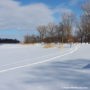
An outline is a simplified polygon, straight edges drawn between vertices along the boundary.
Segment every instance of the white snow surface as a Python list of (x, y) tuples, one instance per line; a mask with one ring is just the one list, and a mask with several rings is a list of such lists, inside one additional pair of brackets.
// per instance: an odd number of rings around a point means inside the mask
[(13, 44), (11, 45), (7, 44), (5, 45), (1, 44), (0, 47), (0, 90), (90, 90), (90, 44), (75, 44), (70, 48), (71, 47), (67, 44), (64, 44), (64, 48), (58, 48), (58, 44), (56, 47), (48, 48), (43, 48), (43, 45), (39, 44), (33, 45), (18, 45)]

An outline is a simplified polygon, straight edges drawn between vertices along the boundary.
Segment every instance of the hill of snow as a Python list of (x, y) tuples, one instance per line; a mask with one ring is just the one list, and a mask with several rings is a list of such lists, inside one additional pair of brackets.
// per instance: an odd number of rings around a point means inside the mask
[(44, 46), (40, 44), (32, 45), (11, 45), (7, 44), (9, 45), (1, 45), (0, 48), (0, 90), (90, 90), (90, 69), (87, 68), (90, 68), (90, 45), (88, 44), (80, 44), (74, 45), (70, 48), (68, 44), (64, 45), (64, 48), (57, 48), (59, 47), (49, 48), (47, 49), (42, 47)]

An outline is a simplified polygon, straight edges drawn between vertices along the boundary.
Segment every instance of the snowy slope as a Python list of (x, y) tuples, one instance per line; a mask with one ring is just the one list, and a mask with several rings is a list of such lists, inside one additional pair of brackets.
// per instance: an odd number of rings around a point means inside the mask
[[(90, 70), (89, 68), (85, 68), (90, 64), (90, 45), (86, 44), (82, 44), (82, 45), (74, 45), (71, 49), (67, 44), (64, 49), (55, 47), (55, 48), (46, 49), (44, 48), (40, 45), (29, 46), (17, 45), (4, 45), (0, 46), (0, 86), (0, 90), (90, 90)], [(20, 68), (15, 68), (18, 67), (21, 66)], [(49, 61), (46, 61), (47, 60)], [(36, 63), (38, 64), (35, 64)], [(24, 66), (25, 65), (27, 66)], [(22, 67), (23, 66), (25, 67)]]

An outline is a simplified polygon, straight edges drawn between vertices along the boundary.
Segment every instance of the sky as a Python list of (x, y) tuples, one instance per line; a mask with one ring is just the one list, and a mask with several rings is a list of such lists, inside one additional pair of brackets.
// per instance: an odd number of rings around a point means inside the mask
[(58, 23), (61, 21), (61, 17), (62, 13), (67, 12), (65, 13), (71, 14), (69, 13), (73, 13), (77, 16), (80, 16), (81, 15), (81, 11), (80, 6), (85, 0), (0, 0), (0, 38), (15, 38), (21, 40), (23, 40), (23, 37), (27, 34), (38, 34), (35, 32), (36, 28), (40, 25), (46, 25), (51, 22)]

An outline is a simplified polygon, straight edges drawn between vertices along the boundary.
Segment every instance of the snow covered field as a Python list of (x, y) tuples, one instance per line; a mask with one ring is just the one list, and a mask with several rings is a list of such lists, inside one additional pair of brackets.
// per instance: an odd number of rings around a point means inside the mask
[(0, 90), (90, 90), (90, 45), (88, 44), (78, 44), (73, 45), (71, 49), (69, 45), (64, 45), (64, 48), (58, 48), (57, 46), (53, 48), (47, 48), (49, 49), (43, 48), (43, 46), (38, 44), (36, 45), (0, 45)]

